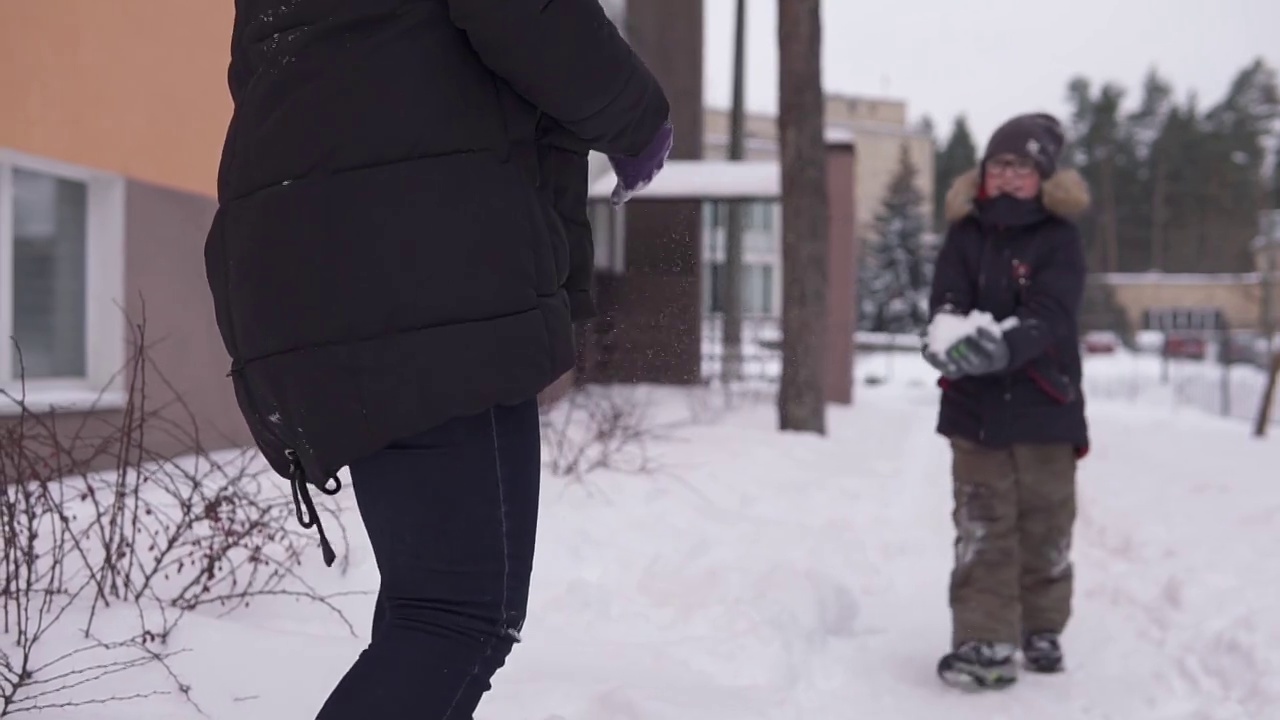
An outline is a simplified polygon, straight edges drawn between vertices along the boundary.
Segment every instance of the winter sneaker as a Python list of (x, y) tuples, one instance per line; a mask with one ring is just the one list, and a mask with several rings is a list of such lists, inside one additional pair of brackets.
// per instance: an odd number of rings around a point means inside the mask
[(944, 656), (938, 664), (938, 674), (944, 683), (960, 689), (971, 690), (1000, 689), (1013, 684), (1017, 678), (1017, 671), (1014, 659), (1017, 648), (1011, 644), (970, 641), (962, 644), (954, 651)]
[(1027, 637), (1024, 643), (1023, 652), (1024, 664), (1029, 671), (1040, 673), (1058, 673), (1064, 671), (1063, 654), (1058, 635), (1051, 632), (1033, 634)]

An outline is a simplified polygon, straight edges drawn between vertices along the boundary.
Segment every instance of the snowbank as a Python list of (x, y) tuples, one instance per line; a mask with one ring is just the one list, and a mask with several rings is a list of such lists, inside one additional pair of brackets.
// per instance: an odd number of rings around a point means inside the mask
[[(1169, 360), (1166, 379), (1161, 358), (1147, 355), (1120, 352), (1112, 355), (1087, 357), (1085, 363), (1084, 386), (1086, 396), (1091, 403), (1097, 401), (1130, 404), (1161, 409), (1174, 414), (1204, 414), (1229, 417), (1238, 421), (1252, 422), (1256, 417), (1267, 380), (1266, 373), (1257, 367), (1242, 364), (1232, 365), (1226, 372), (1218, 363), (1187, 360)], [(1280, 397), (1273, 398), (1273, 410), (1280, 410)], [(1273, 423), (1280, 423), (1280, 412), (1272, 412)]]

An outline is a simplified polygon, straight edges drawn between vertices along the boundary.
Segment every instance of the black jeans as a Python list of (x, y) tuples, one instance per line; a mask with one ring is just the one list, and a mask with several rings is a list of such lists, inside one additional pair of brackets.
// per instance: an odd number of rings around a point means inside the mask
[(537, 401), (510, 407), (499, 407), (477, 416), (454, 420), (421, 435), (397, 443), (350, 466), (354, 491), (382, 578), (370, 644), (329, 697), (317, 720), (470, 720), (494, 673), (503, 665), (524, 623), (535, 542), (541, 457)]

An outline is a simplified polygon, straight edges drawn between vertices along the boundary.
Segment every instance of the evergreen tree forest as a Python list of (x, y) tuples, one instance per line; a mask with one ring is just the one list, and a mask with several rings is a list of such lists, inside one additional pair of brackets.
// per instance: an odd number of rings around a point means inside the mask
[[(1259, 210), (1280, 207), (1280, 161), (1275, 150), (1280, 142), (1280, 92), (1276, 70), (1259, 59), (1237, 73), (1225, 96), (1208, 106), (1193, 94), (1181, 95), (1173, 82), (1153, 69), (1138, 89), (1076, 77), (1066, 87), (1067, 113), (1061, 117), (1069, 137), (1062, 164), (1080, 170), (1089, 182), (1094, 198), (1092, 212), (1080, 222), (1092, 271), (1098, 272), (1138, 272), (1151, 271), (1220, 273), (1247, 272), (1255, 269), (1250, 244), (1257, 234)], [(963, 117), (956, 119), (948, 140), (940, 145), (936, 160), (936, 205), (939, 209), (952, 179), (977, 164), (978, 150)]]

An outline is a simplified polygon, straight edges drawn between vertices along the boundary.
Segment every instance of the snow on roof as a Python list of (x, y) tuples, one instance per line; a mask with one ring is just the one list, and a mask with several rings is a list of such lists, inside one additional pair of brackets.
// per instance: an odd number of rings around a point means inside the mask
[[(717, 160), (668, 160), (654, 182), (635, 196), (639, 200), (778, 200), (781, 196), (781, 171), (778, 161), (745, 160), (739, 161)], [(588, 196), (590, 200), (608, 200), (615, 184), (615, 176), (607, 171), (590, 185)]]
[(857, 144), (857, 133), (853, 128), (841, 126), (827, 126), (824, 131), (824, 140), (827, 145), (842, 144)]
[(1153, 271), (1142, 273), (1095, 273), (1091, 275), (1096, 282), (1112, 285), (1241, 285), (1257, 283), (1261, 277), (1257, 272), (1240, 273), (1168, 273)]
[[(828, 126), (824, 131), (824, 143), (828, 146), (842, 146), (857, 145), (857, 133), (853, 128), (842, 126)], [(779, 151), (779, 140), (775, 137), (761, 137), (749, 136), (744, 138), (744, 147), (749, 151), (753, 150), (776, 155)], [(728, 148), (729, 136), (723, 133), (707, 133), (704, 137), (704, 147), (712, 147), (718, 149)]]

